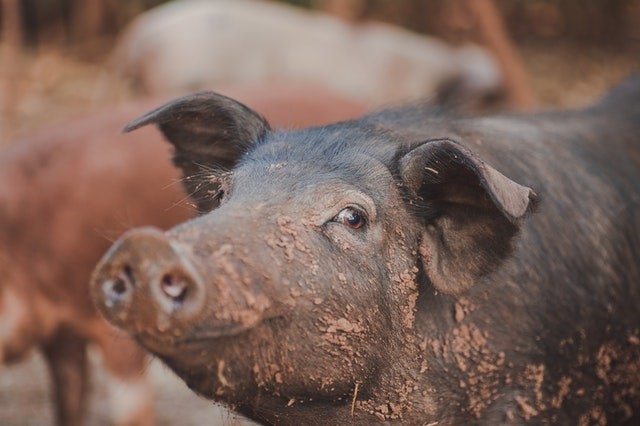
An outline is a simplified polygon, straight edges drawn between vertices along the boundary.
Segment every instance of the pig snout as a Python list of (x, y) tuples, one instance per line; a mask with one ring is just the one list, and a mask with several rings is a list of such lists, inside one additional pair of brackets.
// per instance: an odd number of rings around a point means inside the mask
[(187, 255), (160, 231), (154, 228), (142, 228), (130, 231), (121, 237), (104, 256), (96, 268), (92, 280), (93, 298), (102, 314), (115, 325), (134, 333), (144, 333), (151, 324), (155, 324), (157, 331), (164, 332), (176, 328), (179, 322), (194, 320), (202, 313), (205, 297), (204, 287), (200, 275), (189, 260)]
[[(194, 254), (187, 243), (153, 228), (139, 228), (125, 233), (104, 256), (95, 269), (91, 285), (92, 296), (99, 310), (108, 321), (136, 337), (146, 345), (163, 354), (171, 353), (173, 344), (188, 344), (214, 338), (233, 335), (255, 327), (267, 318), (278, 315), (278, 311), (265, 294), (267, 281), (263, 274), (256, 274), (236, 257), (234, 248), (229, 244), (222, 244), (210, 257)], [(206, 282), (202, 277), (209, 277)]]

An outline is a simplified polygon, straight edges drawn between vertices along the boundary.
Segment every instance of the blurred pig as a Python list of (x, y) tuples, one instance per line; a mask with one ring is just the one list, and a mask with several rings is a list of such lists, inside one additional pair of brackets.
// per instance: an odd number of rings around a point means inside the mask
[(229, 405), (257, 422), (286, 425), (404, 424), (411, 425), (593, 424), (640, 425), (640, 75), (635, 75), (592, 107), (576, 110), (466, 118), (421, 105), (411, 105), (336, 124), (296, 131), (275, 130), (259, 115), (232, 99), (209, 92), (181, 98), (154, 110), (131, 123), (128, 131), (155, 123), (176, 149), (173, 162), (182, 168), (188, 186), (208, 187), (210, 196), (195, 200), (205, 214), (165, 232), (148, 227), (129, 231), (107, 252), (93, 274), (92, 295), (105, 318), (134, 336), (175, 371), (197, 393)]
[[(170, 153), (157, 147), (158, 133), (146, 132), (137, 138), (119, 135), (118, 131), (123, 119), (137, 108), (124, 108), (52, 126), (11, 144), (0, 153), (0, 272), (0, 362), (7, 364), (17, 361), (34, 348), (41, 350), (50, 369), (55, 399), (57, 425), (83, 425), (84, 401), (87, 390), (87, 344), (92, 343), (98, 346), (111, 379), (119, 383), (118, 392), (126, 392), (125, 397), (119, 397), (120, 406), (114, 407), (114, 420), (119, 424), (153, 424), (152, 401), (143, 373), (145, 362), (143, 351), (132, 341), (116, 332), (100, 319), (90, 301), (87, 283), (93, 265), (110, 242), (130, 226), (153, 223), (164, 229), (190, 216), (190, 210), (172, 206), (184, 197), (184, 193), (175, 182), (178, 177), (173, 169), (154, 162), (168, 159)], [(147, 161), (154, 163), (148, 175), (139, 175), (139, 167)]]
[(452, 85), (459, 96), (479, 98), (483, 94), (493, 93), (501, 86), (501, 77), (495, 62), (486, 51), (478, 47), (453, 48), (438, 40), (382, 23), (351, 25), (329, 15), (271, 2), (251, 0), (180, 0), (161, 5), (139, 16), (124, 32), (115, 49), (113, 62), (118, 73), (131, 79), (149, 93), (162, 93), (205, 88), (215, 84), (269, 82), (307, 82), (323, 85), (372, 105), (434, 96), (442, 90), (451, 91)]
[[(114, 239), (129, 227), (147, 225), (168, 228), (191, 217), (195, 209), (181, 204), (185, 197), (177, 170), (170, 165), (171, 152), (160, 142), (161, 134), (151, 128), (137, 135), (120, 135), (120, 129), (127, 119), (146, 110), (148, 103), (123, 106), (48, 127), (7, 146), (0, 155), (0, 365), (18, 361), (33, 349), (41, 350), (51, 372), (56, 403), (57, 423), (61, 425), (82, 425), (87, 382), (86, 345), (95, 344), (100, 350), (107, 370), (116, 386), (113, 413), (116, 424), (153, 424), (151, 396), (143, 374), (145, 362), (143, 350), (100, 318), (90, 298), (88, 284), (91, 270)], [(242, 99), (279, 125), (289, 127), (313, 125), (356, 116), (363, 111), (361, 106), (319, 88), (288, 86), (275, 87), (229, 88), (221, 90)]]

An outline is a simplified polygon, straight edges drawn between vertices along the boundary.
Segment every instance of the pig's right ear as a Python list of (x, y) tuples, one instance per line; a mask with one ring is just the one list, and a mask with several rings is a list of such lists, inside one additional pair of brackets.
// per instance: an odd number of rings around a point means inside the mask
[(418, 214), (424, 221), (420, 251), (426, 273), (435, 288), (445, 293), (454, 294), (464, 291), (500, 266), (510, 254), (514, 238), (526, 216), (534, 207), (537, 196), (532, 190), (513, 181), (499, 172), (462, 145), (446, 139), (428, 141), (412, 149), (400, 159), (400, 175)]
[(123, 131), (128, 132), (149, 124), (156, 124), (175, 149), (173, 161), (182, 171), (184, 184), (190, 196), (195, 202), (200, 212), (206, 212), (218, 206), (218, 200), (214, 196), (218, 191), (220, 184), (220, 175), (234, 167), (238, 161), (253, 145), (271, 130), (267, 121), (254, 111), (237, 101), (213, 92), (201, 92), (174, 100), (149, 112), (127, 125)]

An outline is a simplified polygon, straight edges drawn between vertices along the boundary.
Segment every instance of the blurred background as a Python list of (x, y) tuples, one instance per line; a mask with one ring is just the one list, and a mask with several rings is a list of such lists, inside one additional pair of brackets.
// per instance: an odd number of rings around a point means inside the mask
[[(1, 0), (0, 89), (0, 147), (36, 130), (77, 116), (141, 100), (163, 99), (201, 89), (233, 86), (278, 85), (291, 82), (326, 88), (369, 109), (422, 97), (454, 96), (458, 99), (484, 99), (473, 108), (473, 112), (585, 105), (601, 96), (606, 89), (640, 67), (640, 0), (293, 0), (280, 2), (263, 0)], [(35, 353), (21, 365), (0, 368), (0, 426), (52, 424), (48, 378), (42, 359)], [(155, 362), (150, 367), (160, 424), (196, 425), (234, 424), (238, 420), (191, 393), (165, 369)], [(98, 369), (93, 375), (90, 424), (108, 424), (108, 408), (103, 404), (102, 377)], [(100, 365), (100, 357), (94, 353), (92, 363)]]
[[(1, 143), (34, 127), (72, 114), (79, 109), (95, 108), (126, 101), (145, 92), (130, 79), (143, 67), (139, 64), (125, 64), (121, 50), (126, 46), (131, 49), (142, 43), (144, 29), (130, 27), (145, 24), (138, 21), (145, 11), (169, 2), (158, 0), (2, 0), (3, 27), (1, 68), (2, 88), (2, 136)], [(640, 64), (640, 0), (493, 0), (494, 4), (523, 63), (529, 83), (539, 106), (571, 106), (585, 104)], [(372, 20), (385, 22), (459, 46), (470, 43), (487, 44), (468, 0), (290, 0), (284, 2), (304, 10), (324, 11), (356, 25)], [(237, 53), (252, 42), (249, 36), (230, 48)], [(128, 66), (139, 67), (125, 77), (121, 71)], [(171, 46), (153, 46), (155, 50), (171, 50)], [(151, 56), (155, 51), (137, 52)]]

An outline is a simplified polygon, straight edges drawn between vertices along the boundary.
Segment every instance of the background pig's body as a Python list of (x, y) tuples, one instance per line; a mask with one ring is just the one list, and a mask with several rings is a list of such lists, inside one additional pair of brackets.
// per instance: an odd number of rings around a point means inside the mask
[[(192, 212), (184, 206), (173, 206), (184, 198), (184, 192), (176, 181), (180, 177), (168, 163), (170, 152), (159, 145), (160, 135), (152, 130), (136, 138), (119, 136), (119, 129), (127, 117), (144, 106), (103, 113), (51, 127), (5, 148), (0, 157), (0, 268), (4, 277), (0, 280), (0, 319), (3, 323), (0, 339), (0, 363), (11, 363), (19, 360), (35, 347), (41, 349), (50, 367), (56, 397), (58, 424), (71, 425), (81, 424), (86, 386), (86, 344), (93, 343), (99, 345), (106, 366), (114, 380), (122, 381), (129, 393), (127, 404), (132, 411), (122, 412), (126, 405), (114, 407), (114, 420), (119, 424), (152, 424), (151, 399), (144, 380), (144, 354), (134, 343), (108, 326), (97, 314), (89, 296), (87, 284), (93, 266), (112, 241), (130, 226), (153, 223), (162, 228), (167, 228), (191, 216)], [(147, 173), (139, 174), (141, 163), (150, 165)]]
[(493, 94), (501, 88), (501, 78), (497, 65), (487, 52), (478, 47), (454, 48), (438, 40), (385, 24), (350, 25), (330, 15), (271, 2), (267, 3), (248, 0), (219, 1), (184, 0), (165, 4), (143, 14), (128, 27), (115, 49), (114, 65), (119, 73), (134, 80), (149, 93), (162, 93), (201, 89), (222, 83), (244, 84), (290, 82), (320, 84), (362, 101), (377, 104), (434, 96), (444, 86), (459, 83), (466, 95)]
[[(99, 307), (109, 320), (133, 334), (177, 372), (195, 392), (227, 403), (252, 419), (273, 424), (369, 424), (378, 420), (406, 424), (636, 424), (640, 419), (640, 214), (640, 77), (635, 76), (598, 105), (587, 110), (479, 118), (458, 118), (420, 107), (393, 110), (336, 125), (293, 132), (272, 132), (258, 117), (227, 99), (212, 94), (180, 99), (135, 120), (130, 129), (156, 122), (177, 150), (173, 161), (216, 195), (209, 200), (195, 199), (204, 212), (221, 201), (220, 208), (164, 233), (147, 229), (131, 231), (107, 253), (94, 273), (93, 293)], [(219, 178), (199, 180), (194, 172), (197, 162)], [(232, 167), (231, 173), (219, 173), (221, 167)]]
[[(194, 215), (194, 208), (184, 205), (185, 194), (179, 182), (179, 173), (170, 164), (170, 149), (162, 143), (160, 133), (152, 129), (133, 135), (121, 135), (121, 127), (132, 117), (148, 108), (148, 103), (140, 103), (102, 112), (50, 127), (8, 146), (0, 155), (0, 337), (0, 364), (18, 361), (34, 348), (42, 349), (53, 376), (57, 400), (58, 422), (67, 425), (78, 424), (81, 420), (85, 387), (85, 349), (87, 342), (99, 345), (109, 373), (129, 387), (116, 389), (126, 405), (114, 407), (117, 423), (149, 424), (153, 422), (149, 395), (143, 380), (144, 364), (143, 351), (100, 319), (89, 296), (88, 283), (91, 270), (114, 239), (131, 226), (151, 225), (166, 229)], [(282, 126), (290, 127), (311, 125), (356, 116), (363, 110), (361, 106), (319, 88), (296, 86), (228, 88), (222, 90), (241, 98)], [(126, 406), (138, 411), (121, 412)]]

